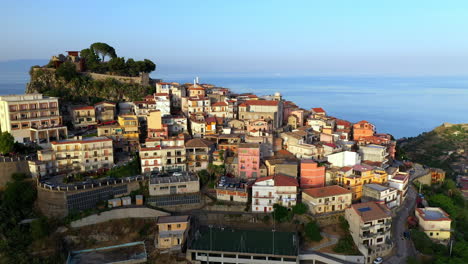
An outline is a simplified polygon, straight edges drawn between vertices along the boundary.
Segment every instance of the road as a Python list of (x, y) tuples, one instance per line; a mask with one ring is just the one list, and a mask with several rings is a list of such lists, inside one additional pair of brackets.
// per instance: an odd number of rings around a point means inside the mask
[(393, 220), (392, 227), (393, 231), (393, 238), (395, 242), (395, 254), (385, 259), (384, 263), (398, 264), (402, 263), (406, 263), (406, 258), (409, 256), (416, 256), (416, 250), (413, 243), (412, 243), (411, 239), (404, 239), (403, 234), (407, 229), (406, 228), (407, 220), (408, 216), (414, 212), (416, 203), (417, 192), (414, 188), (411, 183), (414, 179), (425, 174), (426, 170), (420, 165), (417, 164), (414, 166), (415, 172), (410, 175), (410, 181), (407, 196), (403, 204), (400, 208)]

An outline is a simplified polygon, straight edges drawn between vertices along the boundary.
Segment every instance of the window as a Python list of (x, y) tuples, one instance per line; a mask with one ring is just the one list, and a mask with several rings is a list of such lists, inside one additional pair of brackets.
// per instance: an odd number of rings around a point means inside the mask
[(430, 232), (430, 236), (433, 236), (433, 232)]

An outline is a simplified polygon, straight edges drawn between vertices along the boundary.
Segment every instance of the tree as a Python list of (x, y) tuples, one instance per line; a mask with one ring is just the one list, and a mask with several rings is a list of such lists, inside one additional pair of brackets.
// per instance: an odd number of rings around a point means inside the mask
[(9, 153), (13, 150), (14, 146), (14, 138), (10, 133), (5, 131), (0, 133), (0, 153), (5, 154)]
[(85, 61), (85, 64), (88, 70), (92, 72), (100, 72), (101, 67), (100, 66), (100, 60), (99, 56), (97, 56), (93, 50), (89, 48), (81, 50), (80, 55)]
[(139, 71), (138, 71), (136, 62), (132, 58), (128, 58), (130, 59), (127, 59), (126, 64), (127, 72), (129, 76), (137, 76), (139, 75)]
[(437, 194), (429, 197), (428, 202), (431, 206), (436, 207), (440, 207), (450, 215), (455, 218), (457, 212), (457, 208), (454, 203), (452, 199), (442, 194)]
[(274, 211), (273, 214), (273, 218), (278, 222), (282, 222), (287, 221), (288, 217), (288, 209), (285, 207), (278, 204), (275, 204), (273, 207)]
[(145, 66), (143, 72), (149, 73), (155, 70), (156, 69), (156, 65), (150, 60), (146, 59), (144, 59), (144, 64)]
[(107, 64), (108, 66), (110, 71), (119, 75), (125, 75), (127, 71), (126, 63), (124, 58), (122, 57), (113, 57)]
[(116, 53), (114, 48), (107, 44), (106, 43), (96, 42), (97, 43), (93, 43), (90, 47), (92, 51), (93, 50), (96, 55), (101, 56), (103, 62), (105, 61), (105, 57), (107, 56), (111, 58), (113, 58), (117, 57)]
[(305, 234), (307, 238), (313, 241), (318, 241), (322, 240), (323, 237), (322, 236), (320, 233), (320, 228), (316, 222), (314, 221), (310, 221), (312, 222), (307, 223), (305, 227)]
[(31, 222), (31, 235), (34, 240), (38, 240), (48, 235), (49, 233), (49, 225), (47, 219), (48, 218), (42, 217), (40, 218), (35, 220)]
[(298, 214), (299, 215), (304, 214), (306, 213), (308, 209), (307, 205), (306, 205), (303, 203), (298, 203), (294, 206), (293, 206), (292, 210), (294, 214)]
[(78, 76), (78, 73), (77, 73), (75, 64), (69, 61), (66, 61), (59, 66), (56, 71), (56, 75), (63, 78), (68, 82)]

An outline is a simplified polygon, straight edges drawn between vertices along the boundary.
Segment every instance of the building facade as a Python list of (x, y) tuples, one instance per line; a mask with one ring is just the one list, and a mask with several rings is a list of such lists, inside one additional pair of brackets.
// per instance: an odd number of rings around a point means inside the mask
[(309, 206), (309, 211), (313, 214), (320, 214), (338, 212), (343, 211), (351, 205), (352, 201), (352, 192), (337, 185), (331, 185), (323, 187), (316, 188), (306, 189), (302, 191), (302, 198), (303, 202)]
[(298, 183), (296, 178), (291, 177), (282, 175), (276, 175), (274, 176), (263, 177), (256, 180), (252, 187), (252, 212), (272, 212), (274, 204), (279, 204), (286, 207), (291, 207), (295, 205), (297, 200), (298, 187)]
[(253, 143), (244, 143), (239, 145), (238, 150), (238, 176), (241, 178), (256, 178), (260, 176), (260, 148), (259, 144)]
[(315, 162), (311, 160), (301, 160), (300, 167), (300, 184), (301, 188), (310, 188), (321, 187), (325, 186), (325, 168), (324, 166), (320, 166)]
[(451, 233), (451, 219), (449, 215), (445, 211), (440, 208), (436, 207), (427, 207), (425, 208), (416, 208), (415, 214), (418, 220), (419, 226), (422, 231), (424, 231), (429, 238), (437, 242), (446, 244), (450, 241)]
[(9, 132), (14, 138), (16, 142), (23, 143), (33, 142), (40, 145), (45, 146), (49, 144), (53, 141), (62, 140), (67, 138), (67, 127), (62, 125), (62, 118), (59, 112), (58, 98), (54, 97), (48, 97), (41, 94), (26, 94), (22, 95), (8, 95), (0, 96), (0, 130), (4, 132)]
[(156, 239), (156, 247), (159, 249), (165, 249), (180, 250), (184, 244), (186, 240), (190, 226), (190, 216), (186, 215), (182, 215), (180, 216), (160, 216), (156, 222), (158, 229), (158, 233)]
[(50, 148), (38, 151), (38, 161), (29, 161), (29, 166), (31, 174), (35, 177), (49, 175), (61, 174), (65, 173), (76, 172), (95, 171), (99, 169), (111, 169), (114, 163), (113, 150), (113, 144), (112, 140), (104, 137), (94, 137), (84, 138), (78, 137), (78, 138), (52, 142)]
[(370, 264), (377, 257), (383, 257), (389, 254), (393, 248), (391, 232), (392, 219), (390, 211), (385, 207), (387, 206), (374, 202), (368, 202), (364, 203), (354, 204), (349, 208), (345, 210), (345, 217), (349, 224), (349, 230), (354, 242), (357, 246), (359, 251), (363, 254), (366, 259), (365, 263)]

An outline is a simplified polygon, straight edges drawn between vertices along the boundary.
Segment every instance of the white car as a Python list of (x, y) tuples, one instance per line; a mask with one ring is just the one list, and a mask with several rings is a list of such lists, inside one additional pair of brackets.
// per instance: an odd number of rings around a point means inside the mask
[(378, 257), (372, 262), (375, 264), (379, 264), (383, 263), (383, 258), (382, 257)]

